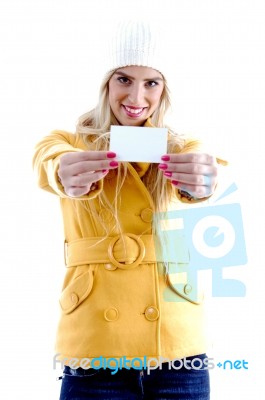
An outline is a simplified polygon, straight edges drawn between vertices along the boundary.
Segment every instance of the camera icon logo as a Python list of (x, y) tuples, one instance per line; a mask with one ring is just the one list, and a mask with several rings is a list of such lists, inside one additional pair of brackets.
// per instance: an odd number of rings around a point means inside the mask
[(193, 244), (197, 251), (207, 258), (219, 258), (221, 254), (225, 255), (229, 253), (234, 247), (236, 238), (234, 229), (232, 224), (225, 218), (217, 215), (207, 216), (200, 220), (195, 226), (192, 233), (192, 240)]
[[(190, 254), (190, 261), (191, 265), (200, 269), (204, 269), (216, 267), (224, 267), (241, 265), (247, 262), (243, 225), (240, 204), (227, 204), (174, 211), (170, 212), (169, 218), (179, 218), (183, 220), (183, 234), (187, 243)], [(171, 233), (173, 234), (180, 235), (176, 231)]]

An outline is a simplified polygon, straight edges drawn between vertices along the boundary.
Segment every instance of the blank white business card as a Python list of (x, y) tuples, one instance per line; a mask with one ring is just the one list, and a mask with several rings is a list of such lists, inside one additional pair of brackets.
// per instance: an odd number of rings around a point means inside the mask
[(167, 153), (167, 136), (168, 132), (166, 128), (132, 127), (134, 126), (111, 126), (110, 139), (110, 146), (109, 150), (114, 152), (117, 154), (116, 161), (141, 162), (161, 163), (161, 156)]

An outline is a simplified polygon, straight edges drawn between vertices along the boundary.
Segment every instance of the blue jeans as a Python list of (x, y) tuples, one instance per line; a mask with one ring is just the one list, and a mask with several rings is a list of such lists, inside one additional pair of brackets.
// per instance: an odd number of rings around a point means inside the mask
[[(146, 369), (137, 370), (135, 369), (122, 369), (113, 374), (111, 369), (81, 369), (83, 368), (72, 369), (65, 365), (63, 373), (60, 400), (81, 400), (90, 399), (113, 400), (166, 400), (171, 399), (190, 400), (194, 399), (199, 400), (210, 400), (209, 372), (199, 360), (198, 362), (193, 362), (194, 368), (190, 369), (183, 367), (179, 369), (169, 368), (168, 363), (162, 363), (162, 369), (158, 368), (150, 371), (148, 374)], [(199, 357), (202, 360), (207, 357), (205, 353), (191, 357), (186, 357), (186, 360), (192, 360)]]

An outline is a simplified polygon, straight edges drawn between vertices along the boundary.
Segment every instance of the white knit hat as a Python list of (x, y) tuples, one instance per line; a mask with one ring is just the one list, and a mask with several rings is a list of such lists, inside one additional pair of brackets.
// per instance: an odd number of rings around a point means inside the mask
[(107, 71), (115, 70), (122, 67), (133, 65), (150, 67), (157, 70), (165, 76), (166, 64), (165, 59), (165, 55), (163, 51), (163, 41), (158, 28), (149, 22), (135, 21), (126, 21), (119, 24), (110, 41), (107, 60), (105, 60), (105, 66), (107, 63)]

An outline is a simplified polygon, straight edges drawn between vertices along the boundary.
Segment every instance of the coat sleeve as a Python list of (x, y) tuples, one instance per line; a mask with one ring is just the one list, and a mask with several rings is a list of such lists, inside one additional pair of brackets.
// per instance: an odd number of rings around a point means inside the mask
[[(37, 183), (40, 188), (64, 198), (72, 198), (65, 193), (64, 189), (59, 180), (58, 173), (60, 158), (62, 155), (68, 152), (78, 152), (85, 151), (85, 148), (82, 148), (81, 141), (74, 134), (62, 131), (52, 131), (51, 134), (45, 137), (36, 145), (33, 160), (33, 169), (37, 178)], [(97, 182), (96, 188), (87, 194), (74, 199), (76, 200), (87, 200), (95, 198), (101, 191), (103, 187), (103, 180)]]
[[(202, 142), (196, 139), (186, 139), (183, 148), (178, 152), (181, 153), (200, 153), (204, 152), (207, 153), (205, 146)], [(212, 193), (210, 196), (202, 198), (197, 199), (193, 197), (186, 192), (176, 189), (176, 195), (179, 200), (184, 203), (196, 203), (204, 201), (209, 199), (212, 195)], [(217, 157), (216, 158), (217, 165), (224, 166), (228, 165), (228, 162), (224, 160)]]

